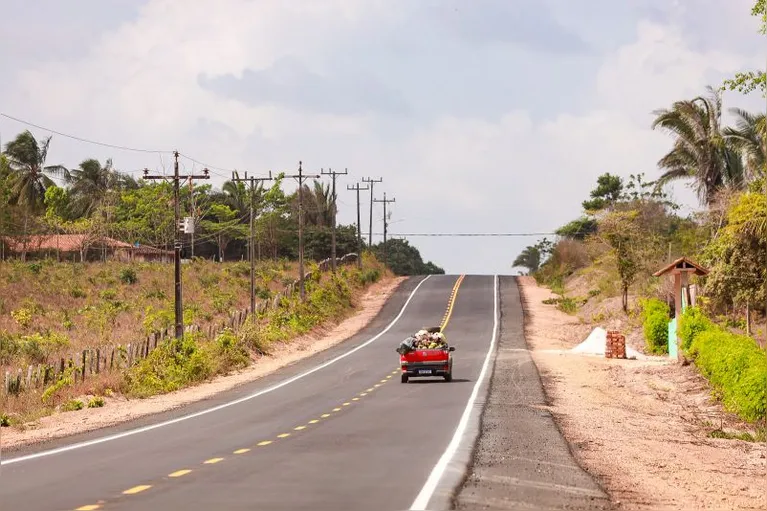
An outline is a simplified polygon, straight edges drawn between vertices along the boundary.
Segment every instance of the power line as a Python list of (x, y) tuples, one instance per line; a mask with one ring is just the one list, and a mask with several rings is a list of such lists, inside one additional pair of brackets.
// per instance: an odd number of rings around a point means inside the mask
[(106, 143), (92, 140), (65, 133), (46, 127), (0, 112), (0, 116), (7, 118), (14, 121), (46, 131), (68, 138), (92, 144), (117, 149), (136, 152), (159, 154), (172, 154), (174, 151), (160, 150), (155, 150), (136, 148)]
[[(388, 233), (389, 236), (410, 237), (523, 237), (546, 236), (556, 236), (559, 234), (552, 232), (533, 232), (531, 233)], [(382, 233), (373, 233), (376, 235), (382, 235)]]

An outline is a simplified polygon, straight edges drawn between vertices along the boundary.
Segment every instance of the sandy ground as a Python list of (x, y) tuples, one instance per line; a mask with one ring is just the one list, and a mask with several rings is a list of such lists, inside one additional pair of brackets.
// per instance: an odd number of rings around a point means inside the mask
[(381, 281), (371, 286), (360, 299), (357, 312), (335, 326), (327, 327), (293, 340), (289, 343), (276, 345), (271, 355), (262, 357), (248, 368), (226, 376), (222, 376), (205, 383), (171, 393), (140, 400), (128, 400), (123, 397), (105, 398), (106, 404), (103, 408), (85, 409), (73, 412), (59, 413), (43, 418), (33, 425), (28, 425), (24, 430), (3, 428), (2, 434), (2, 446), (6, 448), (31, 444), (84, 432), (117, 424), (144, 416), (174, 409), (193, 402), (208, 398), (218, 393), (258, 379), (288, 365), (336, 345), (359, 332), (375, 317), (392, 294), (405, 279), (401, 277)]
[(701, 509), (742, 510), (767, 509), (767, 444), (707, 437), (710, 432), (721, 427), (743, 431), (748, 429), (711, 400), (707, 383), (692, 366), (683, 366), (660, 359), (648, 360), (610, 360), (598, 357), (568, 354), (567, 350), (582, 341), (593, 326), (541, 302), (553, 295), (549, 290), (538, 287), (533, 279), (524, 277), (520, 280), (526, 315), (526, 337), (551, 403), (551, 410), (581, 465), (599, 480), (619, 508), (635, 510), (696, 510)]

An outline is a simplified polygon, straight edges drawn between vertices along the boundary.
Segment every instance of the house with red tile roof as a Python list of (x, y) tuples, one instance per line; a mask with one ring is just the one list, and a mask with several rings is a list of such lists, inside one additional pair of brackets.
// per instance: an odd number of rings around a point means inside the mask
[(3, 251), (6, 257), (38, 258), (52, 257), (62, 261), (73, 261), (112, 260), (124, 262), (169, 262), (173, 261), (174, 252), (145, 245), (134, 245), (108, 237), (93, 236), (85, 234), (53, 234), (47, 235), (9, 236), (0, 239), (4, 246)]

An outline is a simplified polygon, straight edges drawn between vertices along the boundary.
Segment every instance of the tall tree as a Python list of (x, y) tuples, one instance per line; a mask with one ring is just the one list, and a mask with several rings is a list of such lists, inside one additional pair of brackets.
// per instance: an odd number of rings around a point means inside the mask
[(733, 108), (729, 111), (736, 117), (735, 121), (736, 127), (725, 127), (724, 134), (731, 146), (737, 150), (742, 157), (748, 177), (752, 179), (760, 176), (764, 176), (767, 163), (767, 146), (764, 139), (767, 134), (766, 118), (764, 113), (754, 114), (738, 108)]
[(536, 246), (527, 246), (516, 258), (513, 263), (513, 267), (519, 267), (528, 269), (531, 274), (536, 272), (540, 267), (542, 258), (540, 249)]
[(67, 181), (71, 185), (70, 194), (72, 198), (72, 213), (77, 216), (90, 216), (105, 200), (109, 192), (122, 187), (122, 182), (118, 173), (113, 170), (112, 160), (108, 159), (104, 165), (95, 159), (87, 159), (80, 163), (79, 167), (70, 171)]
[(745, 183), (744, 167), (737, 151), (728, 145), (721, 128), (721, 93), (708, 86), (708, 95), (689, 100), (675, 102), (670, 109), (655, 110), (656, 119), (652, 123), (652, 129), (660, 128), (674, 136), (674, 146), (658, 163), (659, 167), (665, 171), (656, 183), (659, 187), (680, 179), (692, 179), (696, 191), (700, 200), (708, 205), (714, 201), (717, 192), (723, 188), (741, 189)]
[(39, 212), (43, 205), (46, 188), (54, 184), (49, 175), (68, 177), (68, 170), (63, 165), (55, 165), (45, 166), (50, 143), (51, 137), (46, 138), (40, 144), (28, 129), (6, 145), (5, 153), (12, 175), (12, 183), (11, 202), (23, 207), (29, 212)]

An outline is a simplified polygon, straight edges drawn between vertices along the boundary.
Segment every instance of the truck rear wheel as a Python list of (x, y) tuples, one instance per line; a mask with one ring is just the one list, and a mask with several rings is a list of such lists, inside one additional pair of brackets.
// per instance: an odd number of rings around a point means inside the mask
[(401, 383), (408, 383), (409, 379), (409, 375), (408, 377), (407, 373), (402, 373), (401, 376)]

